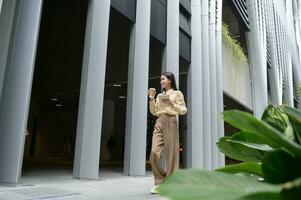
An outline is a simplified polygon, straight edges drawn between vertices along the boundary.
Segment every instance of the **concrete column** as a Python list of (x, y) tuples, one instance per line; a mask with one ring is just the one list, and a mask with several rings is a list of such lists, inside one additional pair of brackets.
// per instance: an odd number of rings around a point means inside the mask
[(264, 110), (268, 104), (267, 87), (267, 68), (266, 63), (264, 58), (265, 56), (263, 49), (262, 33), (260, 25), (261, 25), (259, 19), (258, 12), (262, 12), (256, 8), (258, 8), (258, 1), (248, 0), (249, 10), (248, 8), (250, 19), (250, 29), (251, 31), (247, 33), (249, 48), (249, 55), (252, 74), (253, 107), (254, 115), (258, 118), (260, 118)]
[(294, 28), (293, 11), (292, 4), (292, 0), (286, 0), (286, 20), (283, 21), (287, 22), (284, 24), (285, 30), (285, 35), (287, 36), (285, 39), (285, 46), (287, 57), (286, 55), (287, 69), (287, 83), (286, 87), (287, 91), (286, 95), (285, 95), (287, 103), (289, 106), (294, 107), (294, 101), (293, 82), (293, 65), (292, 61), (293, 55), (293, 45), (295, 41)]
[(149, 61), (149, 51), (150, 29), (150, 21), (151, 1), (137, 0), (136, 5), (136, 21), (131, 30), (130, 42), (129, 59), (128, 82), (127, 99), (126, 127), (124, 161), (124, 175), (137, 176), (141, 176), (145, 175), (146, 147), (147, 116), (148, 103), (147, 96), (148, 83)]
[(271, 56), (272, 68), (268, 70), (268, 74), (270, 82), (272, 103), (276, 105), (281, 105), (282, 103), (282, 94), (281, 92), (282, 88), (282, 84), (280, 84), (279, 73), (279, 66), (277, 52), (277, 42), (276, 35), (275, 31), (276, 31), (274, 16), (273, 9), (273, 4), (268, 4), (266, 1), (267, 9), (268, 9), (267, 16), (267, 22), (268, 26), (267, 27), (267, 31), (269, 35), (268, 39), (270, 46)]
[[(1, 97), (2, 91), (4, 78), (5, 74), (6, 65), (8, 57), (9, 51), (9, 47), (11, 39), (13, 27), (15, 13), (16, 7), (16, 0), (5, 0), (2, 5), (3, 9), (3, 10), (0, 14), (0, 45), (0, 74), (0, 99)], [(1, 131), (0, 134), (1, 136)]]
[[(179, 86), (179, 0), (167, 0), (167, 11), (166, 32), (166, 45), (163, 50), (162, 61), (161, 69), (162, 73), (169, 71), (170, 72), (174, 73), (175, 78), (178, 88)], [(164, 151), (163, 151), (161, 159), (161, 164), (163, 169), (166, 168), (166, 157)]]
[[(267, 66), (266, 63), (267, 63), (267, 37), (266, 20), (266, 4), (265, 0), (259, 0), (259, 3), (258, 3), (260, 10), (260, 19), (259, 21), (261, 33), (260, 32), (262, 47), (263, 55), (265, 55), (261, 58), (263, 58), (263, 64), (265, 64)], [(268, 68), (266, 66), (266, 69)], [(266, 75), (267, 73), (267, 71), (266, 71)]]
[(210, 121), (211, 112), (210, 107), (211, 109), (210, 87), (210, 78), (209, 55), (209, 4), (208, 0), (201, 0), (201, 19), (202, 29), (201, 27), (202, 33), (201, 35), (202, 39), (202, 76), (203, 80), (201, 84), (202, 85), (203, 93), (203, 131), (204, 135), (203, 142), (204, 168), (210, 170), (211, 168), (211, 119)]
[(279, 36), (278, 38), (279, 42), (279, 46), (281, 58), (281, 65), (283, 85), (283, 94), (284, 103), (287, 103), (284, 101), (288, 100), (285, 98), (287, 91), (285, 87), (287, 80), (287, 70), (286, 53), (284, 47), (284, 40), (282, 26), (283, 26), (281, 22), (280, 17), (278, 22), (279, 26)]
[(216, 144), (218, 138), (217, 133), (217, 124), (218, 126), (217, 119), (218, 115), (217, 110), (217, 84), (216, 55), (216, 4), (215, 0), (210, 0), (209, 7), (209, 50), (210, 82), (210, 90), (211, 102), (210, 106), (211, 114), (210, 116), (211, 120), (211, 160), (212, 166), (210, 167), (214, 169), (218, 167), (218, 150)]
[(276, 44), (277, 56), (277, 60), (279, 68), (279, 86), (280, 84), (279, 90), (280, 94), (279, 95), (281, 99), (281, 103), (282, 103), (283, 91), (283, 79), (284, 81), (283, 74), (283, 55), (281, 46), (282, 42), (280, 41), (281, 39), (280, 34), (279, 16), (276, 11), (275, 8), (276, 7), (273, 7), (275, 23), (275, 29), (274, 33), (275, 33)]
[(188, 114), (187, 119), (188, 123), (187, 146), (188, 155), (187, 160), (187, 167), (199, 168), (203, 168), (203, 136), (204, 138), (203, 129), (203, 104), (202, 87), (199, 87), (200, 83), (202, 83), (202, 60), (201, 25), (201, 0), (192, 0), (191, 3), (191, 62), (188, 72)]
[(0, 182), (16, 183), (20, 180), (22, 166), (25, 138), (25, 129), (27, 125), (27, 120), (30, 101), (32, 80), (33, 76), (36, 51), (42, 6), (42, 0), (35, 0), (27, 1), (23, 0), (18, 2), (13, 24), (15, 25), (11, 34), (10, 47), (6, 65), (5, 77), (3, 85), (3, 90), (0, 107), (0, 128), (1, 132), (0, 139)]
[[(286, 104), (292, 107), (294, 107), (294, 103), (293, 86), (293, 77), (292, 64), (292, 60), (291, 47), (290, 49), (288, 45), (288, 41), (287, 37), (285, 38), (284, 39), (285, 60), (285, 65), (286, 69), (284, 87), (284, 98), (286, 102)], [(288, 36), (289, 35), (285, 34), (283, 35)]]
[(89, 0), (87, 20), (85, 42), (80, 93), (79, 107), (77, 129), (74, 166), (73, 176), (76, 178), (98, 178), (99, 170), (100, 145), (101, 137), (102, 117), (105, 79), (106, 61), (107, 49), (108, 33), (110, 10), (110, 0)]
[[(223, 0), (216, 0), (217, 15), (216, 18), (216, 71), (217, 97), (217, 110), (218, 114), (222, 113), (224, 111), (223, 90), (223, 75), (222, 54), (222, 31), (221, 33), (222, 27), (222, 14)], [(217, 133), (218, 139), (224, 136), (224, 121), (218, 115), (217, 120), (218, 120)], [(218, 155), (218, 167), (221, 167), (225, 165), (225, 157), (223, 153), (219, 152)]]
[(2, 7), (3, 0), (0, 0), (0, 13), (1, 15)]
[(292, 64), (291, 55), (292, 54), (288, 53), (289, 55), (287, 57), (287, 68), (288, 66), (287, 73), (288, 73), (287, 75), (288, 77), (286, 87), (285, 85), (287, 92), (285, 94), (285, 98), (288, 105), (292, 107), (294, 107), (294, 100), (293, 83), (293, 77)]
[[(301, 39), (301, 33), (300, 24), (301, 8), (299, 7), (298, 6), (299, 1), (295, 0), (293, 0), (293, 16), (295, 24), (294, 35), (295, 33), (295, 41), (293, 53), (294, 55), (294, 71), (296, 79), (297, 84), (297, 88), (300, 86), (301, 82)], [(301, 108), (301, 94), (298, 94), (299, 100), (299, 102), (297, 106), (299, 108)]]
[(281, 78), (281, 82), (282, 88), (281, 86), (282, 91), (282, 95), (281, 97), (283, 100), (284, 92), (284, 87), (283, 87), (285, 80), (285, 66), (284, 57), (283, 45), (282, 36), (280, 20), (280, 17), (277, 13), (277, 32), (276, 30), (277, 35), (278, 49), (279, 53), (280, 71)]
[(166, 45), (163, 52), (162, 68), (162, 72), (169, 71), (174, 73), (176, 80), (177, 83), (179, 83), (179, 0), (167, 0), (167, 28)]

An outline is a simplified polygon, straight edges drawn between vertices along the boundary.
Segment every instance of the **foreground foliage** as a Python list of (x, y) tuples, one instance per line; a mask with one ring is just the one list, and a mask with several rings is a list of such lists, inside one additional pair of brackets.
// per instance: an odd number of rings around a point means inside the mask
[(160, 194), (175, 200), (270, 200), (301, 200), (301, 111), (287, 106), (282, 106), (276, 107), (270, 104), (266, 109), (260, 120), (248, 113), (236, 110), (227, 111), (223, 113), (223, 119), (233, 126), (240, 130), (233, 135), (221, 138), (217, 144), (220, 151), (230, 158), (240, 161), (242, 163), (227, 166), (213, 171), (209, 171), (193, 169), (177, 171), (164, 182), (159, 188)]

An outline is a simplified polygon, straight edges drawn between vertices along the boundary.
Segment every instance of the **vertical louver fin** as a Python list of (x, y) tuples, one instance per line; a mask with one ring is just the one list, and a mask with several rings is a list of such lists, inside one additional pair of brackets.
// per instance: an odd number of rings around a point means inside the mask
[(239, 20), (241, 24), (246, 31), (249, 31), (249, 19), (247, 9), (246, 0), (227, 0), (228, 3), (232, 9), (232, 10), (236, 16)]

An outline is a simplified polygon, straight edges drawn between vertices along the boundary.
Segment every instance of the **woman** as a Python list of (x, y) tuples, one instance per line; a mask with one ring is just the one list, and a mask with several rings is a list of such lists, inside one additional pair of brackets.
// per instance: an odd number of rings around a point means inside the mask
[[(177, 122), (177, 115), (182, 115), (186, 114), (187, 110), (182, 92), (177, 89), (174, 74), (170, 72), (166, 72), (161, 75), (161, 82), (162, 93), (158, 94), (155, 100), (156, 91), (154, 88), (150, 88), (148, 92), (149, 98), (150, 98), (149, 103), (150, 111), (153, 115), (158, 117), (154, 128), (152, 140), (152, 147), (150, 157), (150, 162), (152, 167), (152, 171), (154, 176), (154, 186), (151, 190), (151, 193), (156, 194), (157, 192), (157, 187), (175, 170), (179, 168), (179, 134)], [(166, 156), (166, 172), (160, 166), (160, 159), (163, 148)]]

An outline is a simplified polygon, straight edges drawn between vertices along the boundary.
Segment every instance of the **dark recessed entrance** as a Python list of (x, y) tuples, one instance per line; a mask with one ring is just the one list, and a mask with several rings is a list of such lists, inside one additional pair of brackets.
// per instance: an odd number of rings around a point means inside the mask
[(24, 176), (36, 169), (45, 169), (49, 170), (52, 166), (56, 169), (62, 167), (70, 169), (71, 175), (74, 153), (74, 148), (76, 132), (80, 82), (81, 81), (82, 61), (84, 45), (86, 15), (87, 9), (87, 1), (77, 0), (72, 1), (50, 0), (45, 0), (43, 6), (37, 51), (35, 67), (27, 129), (28, 131), (26, 138), (24, 154), (23, 175)]

